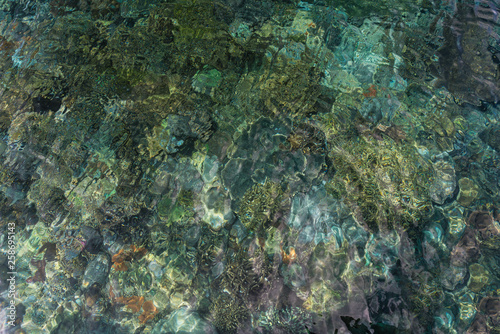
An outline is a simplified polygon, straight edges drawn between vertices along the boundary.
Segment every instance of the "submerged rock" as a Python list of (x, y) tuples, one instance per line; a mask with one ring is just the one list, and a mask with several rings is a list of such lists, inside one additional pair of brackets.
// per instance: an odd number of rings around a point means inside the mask
[(434, 181), (431, 185), (429, 189), (429, 194), (431, 199), (436, 203), (440, 205), (444, 204), (446, 200), (452, 198), (455, 194), (456, 186), (457, 182), (456, 179), (455, 170), (450, 158), (446, 155), (441, 155), (436, 157), (433, 163), (434, 175)]
[(286, 122), (261, 118), (243, 131), (230, 149), (229, 160), (222, 171), (222, 178), (224, 185), (229, 191), (232, 199), (237, 201), (241, 199), (247, 190), (255, 183), (263, 184), (266, 180), (276, 182), (287, 181), (293, 192), (304, 187), (310, 182), (318, 177), (325, 161), (325, 157), (321, 153), (311, 152), (305, 155), (302, 150), (287, 150), (286, 141), (291, 132), (290, 125)]
[(91, 261), (89, 263), (85, 271), (82, 281), (82, 286), (84, 289), (89, 288), (95, 284), (97, 284), (101, 287), (104, 285), (107, 279), (110, 267), (110, 263), (109, 258), (106, 254), (100, 253)]
[(500, 125), (494, 125), (479, 133), (479, 137), (483, 142), (487, 144), (495, 150), (500, 153)]
[(154, 327), (150, 333), (154, 334), (175, 333), (180, 334), (215, 334), (217, 333), (214, 327), (207, 321), (202, 319), (198, 313), (190, 310), (186, 307), (181, 307), (170, 315), (168, 319), (160, 320)]
[(310, 191), (304, 194), (300, 193), (296, 194), (293, 199), (291, 209), (288, 225), (299, 231), (298, 241), (303, 244), (313, 242), (317, 244), (322, 242), (326, 242), (333, 237), (339, 248), (343, 243), (344, 237), (341, 228), (342, 222), (347, 216), (347, 210), (341, 201), (335, 199), (327, 193), (324, 186), (314, 186)]

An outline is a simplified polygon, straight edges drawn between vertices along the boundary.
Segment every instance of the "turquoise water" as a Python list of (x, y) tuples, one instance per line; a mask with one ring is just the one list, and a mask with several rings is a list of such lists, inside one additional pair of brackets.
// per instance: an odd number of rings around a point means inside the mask
[(23, 1), (0, 1), (0, 333), (487, 333), (500, 333), (500, 212), (500, 124), (499, 103), (500, 53), (499, 3), (494, 1), (256, 1), (250, 0), (192, 1)]

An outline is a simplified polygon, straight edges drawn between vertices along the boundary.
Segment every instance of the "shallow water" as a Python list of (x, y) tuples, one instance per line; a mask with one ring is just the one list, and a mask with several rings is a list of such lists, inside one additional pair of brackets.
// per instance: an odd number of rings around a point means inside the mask
[(235, 0), (147, 1), (143, 0), (33, 1), (0, 2), (0, 318), (0, 333), (500, 333), (500, 171), (500, 116), (498, 107), (500, 70), (499, 3), (494, 1), (271, 1)]

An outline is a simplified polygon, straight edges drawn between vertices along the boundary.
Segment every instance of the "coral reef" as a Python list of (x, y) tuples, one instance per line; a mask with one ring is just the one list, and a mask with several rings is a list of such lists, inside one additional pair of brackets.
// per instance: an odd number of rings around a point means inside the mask
[(361, 1), (193, 0), (185, 1), (142, 0), (0, 1), (0, 332), (27, 333), (369, 333), (499, 333), (500, 297), (500, 146), (498, 5), (491, 1)]

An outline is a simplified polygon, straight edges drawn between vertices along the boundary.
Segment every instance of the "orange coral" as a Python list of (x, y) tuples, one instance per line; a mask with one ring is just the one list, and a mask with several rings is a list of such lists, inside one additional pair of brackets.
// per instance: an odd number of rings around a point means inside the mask
[(139, 317), (140, 322), (144, 324), (148, 321), (153, 319), (158, 312), (152, 301), (145, 301), (142, 307), (143, 308), (143, 312)]
[(115, 300), (115, 295), (113, 291), (112, 286), (110, 286), (109, 293), (111, 300), (115, 301), (113, 300)]
[(128, 252), (124, 252), (121, 248), (120, 251), (112, 257), (112, 262), (114, 263), (112, 267), (116, 270), (120, 271), (124, 271), (128, 269), (128, 268), (125, 261), (130, 260), (130, 256)]
[(289, 254), (286, 253), (280, 245), (281, 251), (281, 255), (285, 264), (290, 264), (292, 263), (297, 259), (297, 255), (294, 248), (292, 247), (290, 247), (290, 249)]
[(144, 324), (148, 321), (153, 319), (158, 312), (156, 307), (152, 301), (145, 301), (143, 297), (135, 296), (130, 297), (119, 297), (115, 299), (119, 303), (124, 304), (134, 313), (139, 312), (142, 307), (143, 313), (139, 317), (139, 321)]
[(112, 258), (113, 266), (112, 266), (115, 270), (120, 271), (126, 271), (128, 268), (127, 263), (133, 259), (140, 260), (148, 251), (143, 247), (137, 247), (131, 244), (130, 251), (125, 251), (122, 249), (116, 254)]
[(125, 271), (129, 268), (128, 267), (125, 263), (114, 263), (112, 267), (116, 270), (119, 271)]
[(144, 256), (146, 255), (147, 251), (144, 247), (138, 247), (140, 248), (133, 246), (135, 245), (131, 245), (130, 247), (132, 251), (132, 256), (137, 260), (138, 260)]
[(134, 313), (135, 313), (139, 312), (141, 308), (144, 303), (144, 297), (134, 296), (130, 297), (119, 297), (115, 300), (120, 303), (124, 304)]

